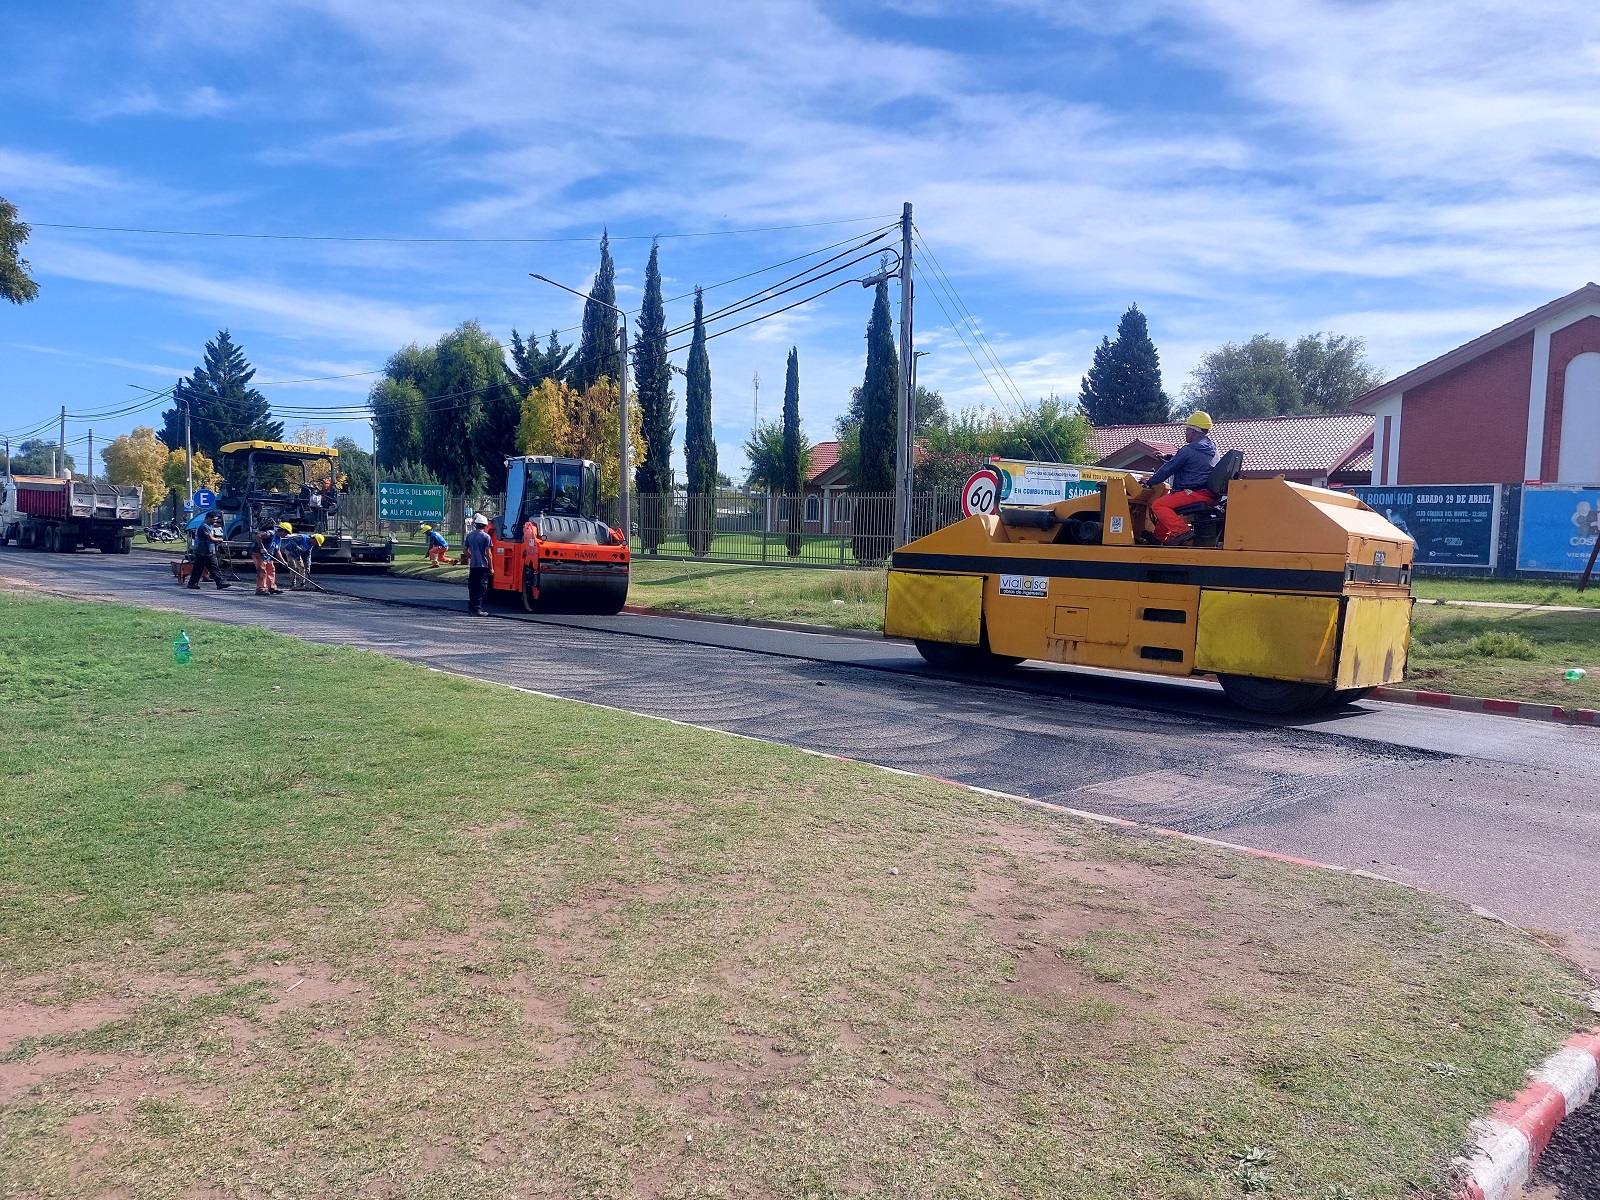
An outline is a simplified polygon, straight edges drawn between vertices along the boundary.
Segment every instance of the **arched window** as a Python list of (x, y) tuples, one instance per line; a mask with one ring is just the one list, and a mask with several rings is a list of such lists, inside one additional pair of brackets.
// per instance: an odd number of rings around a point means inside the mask
[(815, 523), (821, 520), (821, 502), (819, 497), (815, 494), (806, 495), (804, 510), (804, 520), (808, 523)]
[(1600, 483), (1600, 352), (1587, 352), (1575, 356), (1566, 366), (1561, 415), (1561, 429), (1557, 476), (1558, 482), (1589, 484)]
[(841, 495), (835, 500), (834, 519), (841, 522), (848, 522), (851, 518), (851, 511), (850, 498), (845, 495)]

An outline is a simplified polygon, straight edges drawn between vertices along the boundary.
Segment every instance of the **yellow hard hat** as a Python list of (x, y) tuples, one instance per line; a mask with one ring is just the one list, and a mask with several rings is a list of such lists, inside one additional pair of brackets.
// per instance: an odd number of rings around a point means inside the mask
[(432, 526), (426, 523), (420, 526), (420, 531), (426, 533), (432, 531)]
[(280, 530), (287, 532), (292, 532), (292, 526), (287, 522), (280, 522), (277, 527)]
[(325, 540), (325, 536), (319, 533), (313, 535), (313, 540), (318, 547), (322, 546)]
[(1209, 432), (1213, 424), (1212, 419), (1209, 414), (1202, 410), (1198, 410), (1189, 416), (1186, 423), (1187, 426)]

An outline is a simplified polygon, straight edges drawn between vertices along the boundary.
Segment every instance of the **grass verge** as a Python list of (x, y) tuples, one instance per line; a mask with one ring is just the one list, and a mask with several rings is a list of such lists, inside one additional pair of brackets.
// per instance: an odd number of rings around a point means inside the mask
[(1478, 601), (1539, 605), (1600, 607), (1600, 578), (1596, 579), (1586, 591), (1580, 594), (1575, 582), (1528, 579), (1509, 579), (1446, 577), (1418, 574), (1413, 578), (1413, 593), (1420, 598)]
[(195, 661), (174, 665), (172, 614), (0, 594), (0, 697), (10, 718), (0, 757), (0, 898), (0, 1193), (61, 1196), (181, 1194), (194, 1187), (238, 1195), (665, 1196), (1214, 1197), (1272, 1186), (1296, 1197), (1436, 1195), (1472, 1121), (1584, 1019), (1579, 978), (1519, 934), (1397, 887), (1087, 825), (940, 784), (440, 675), (345, 648), (307, 645), (256, 630), (187, 622)]
[[(1414, 609), (1412, 643), (1404, 686), (1457, 693), (1590, 708), (1600, 706), (1600, 613), (1486, 609), (1445, 605), (1419, 605)], [(1565, 681), (1563, 672), (1572, 667), (1585, 669), (1587, 676), (1576, 682)]]

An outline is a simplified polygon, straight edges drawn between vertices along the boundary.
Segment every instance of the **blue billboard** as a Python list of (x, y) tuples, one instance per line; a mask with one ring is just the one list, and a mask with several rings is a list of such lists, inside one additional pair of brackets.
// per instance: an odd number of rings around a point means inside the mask
[(1521, 570), (1582, 573), (1600, 532), (1600, 488), (1530, 486), (1523, 489), (1517, 568)]
[(1425, 486), (1360, 486), (1347, 489), (1416, 541), (1415, 564), (1423, 566), (1492, 570), (1496, 562), (1497, 497), (1500, 489), (1492, 485), (1433, 485)]

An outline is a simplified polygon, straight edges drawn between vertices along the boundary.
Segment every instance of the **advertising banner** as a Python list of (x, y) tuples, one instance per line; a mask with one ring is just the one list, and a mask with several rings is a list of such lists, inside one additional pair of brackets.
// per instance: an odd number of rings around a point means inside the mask
[(1411, 487), (1359, 486), (1347, 489), (1416, 541), (1415, 563), (1420, 566), (1491, 569), (1496, 565), (1497, 487), (1493, 485), (1432, 485)]
[(1531, 486), (1524, 487), (1517, 565), (1519, 570), (1555, 571), (1579, 574), (1583, 570), (1600, 529), (1600, 487)]
[(1000, 477), (999, 501), (1001, 505), (1032, 506), (1053, 504), (1070, 497), (1094, 494), (1100, 482), (1127, 473), (1095, 467), (990, 458), (990, 464)]
[(443, 485), (379, 482), (378, 489), (379, 519), (384, 520), (415, 521), (443, 521), (445, 506), (445, 490)]

